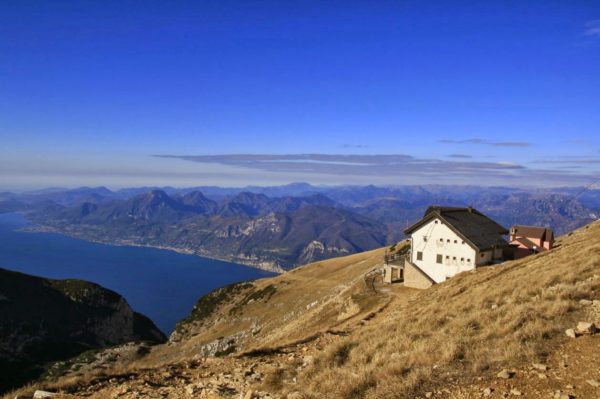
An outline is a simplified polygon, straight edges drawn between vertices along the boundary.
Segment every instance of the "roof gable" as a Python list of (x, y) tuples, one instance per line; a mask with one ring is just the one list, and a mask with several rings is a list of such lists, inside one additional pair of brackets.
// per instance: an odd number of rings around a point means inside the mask
[(530, 226), (520, 225), (514, 225), (511, 230), (511, 234), (516, 234), (514, 235), (525, 237), (538, 239), (545, 240), (551, 240), (553, 237), (553, 233), (552, 229), (545, 227)]
[(485, 250), (500, 246), (504, 246), (509, 245), (501, 236), (509, 233), (507, 229), (473, 208), (466, 208), (446, 207), (432, 206), (427, 209), (423, 218), (405, 230), (405, 234), (410, 234), (433, 219), (438, 218), (471, 245), (478, 250)]

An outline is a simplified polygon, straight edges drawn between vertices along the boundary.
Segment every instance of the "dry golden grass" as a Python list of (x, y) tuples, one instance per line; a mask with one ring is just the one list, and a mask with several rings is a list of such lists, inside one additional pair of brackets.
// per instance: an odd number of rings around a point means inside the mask
[[(191, 335), (179, 343), (154, 347), (151, 353), (142, 359), (124, 362), (105, 370), (92, 370), (83, 375), (70, 376), (51, 383), (45, 383), (12, 392), (4, 397), (12, 399), (18, 394), (26, 394), (38, 387), (59, 390), (78, 385), (86, 385), (90, 381), (103, 375), (123, 375), (143, 369), (156, 369), (180, 362), (189, 360), (198, 354), (198, 347), (221, 337), (227, 337), (260, 326), (260, 332), (248, 336), (245, 341), (237, 345), (238, 351), (260, 350), (267, 351), (310, 338), (332, 328), (343, 328), (344, 324), (363, 317), (384, 304), (390, 299), (386, 296), (373, 293), (365, 295), (364, 274), (381, 264), (385, 248), (376, 250), (309, 264), (275, 277), (254, 281), (254, 291), (260, 291), (269, 286), (275, 287), (274, 294), (240, 306), (238, 304), (248, 292), (243, 291), (218, 307), (212, 315), (197, 327), (190, 326)], [(266, 385), (271, 391), (277, 387), (276, 378), (270, 378)], [(235, 315), (230, 312), (236, 306)]]
[(254, 282), (257, 291), (272, 285), (275, 289), (274, 295), (246, 304), (238, 308), (235, 314), (231, 314), (231, 310), (241, 298), (233, 298), (218, 309), (213, 316), (197, 329), (191, 328), (193, 336), (174, 346), (161, 348), (154, 353), (148, 361), (157, 364), (185, 359), (191, 353), (198, 353), (192, 349), (221, 337), (228, 337), (240, 332), (250, 330), (255, 326), (260, 326), (260, 332), (247, 337), (238, 347), (241, 351), (279, 346), (302, 339), (340, 325), (354, 318), (358, 318), (385, 302), (387, 298), (383, 296), (369, 296), (363, 299), (364, 286), (363, 275), (381, 264), (385, 248), (375, 250), (306, 265), (272, 278), (259, 280)]
[[(462, 274), (422, 292), (396, 286), (384, 287), (390, 292), (366, 293), (363, 278), (365, 273), (381, 264), (383, 249), (309, 265), (273, 278), (255, 282), (258, 290), (273, 284), (277, 291), (270, 297), (245, 304), (233, 318), (229, 311), (239, 298), (235, 298), (218, 309), (213, 318), (190, 339), (176, 345), (158, 347), (146, 358), (105, 372), (111, 375), (125, 374), (146, 369), (156, 370), (190, 358), (197, 353), (197, 345), (247, 329), (254, 323), (261, 325), (261, 331), (241, 344), (241, 351), (256, 350), (259, 354), (248, 358), (269, 370), (262, 384), (264, 390), (282, 394), (299, 389), (306, 398), (398, 398), (419, 396), (432, 388), (469, 377), (493, 375), (503, 368), (517, 367), (525, 362), (543, 362), (567, 339), (563, 332), (584, 316), (579, 299), (600, 299), (600, 221), (559, 239), (557, 248), (547, 253)], [(226, 369), (233, 368), (249, 359), (242, 356), (238, 358), (215, 359), (209, 364)], [(85, 384), (93, 375), (62, 381), (50, 387), (61, 388)], [(282, 347), (291, 352), (296, 351), (295, 361), (283, 364), (274, 350)], [(305, 345), (294, 345), (332, 329), (346, 331), (347, 335), (324, 334)], [(312, 364), (298, 372), (300, 362), (307, 352), (315, 358)], [(298, 378), (298, 385), (289, 385), (290, 378)]]
[(406, 397), (423, 392), (426, 385), (467, 374), (491, 373), (524, 361), (543, 361), (554, 348), (565, 340), (563, 331), (574, 323), (581, 308), (578, 301), (582, 299), (600, 298), (600, 223), (595, 223), (559, 240), (559, 247), (548, 253), (462, 274), (417, 295), (409, 301), (392, 303), (385, 317), (375, 321), (367, 327), (327, 348), (314, 364), (303, 376), (308, 385), (308, 395), (312, 397), (345, 398), (381, 398)]
[(36, 390), (42, 390), (59, 393), (57, 399), (67, 398), (71, 399), (73, 396), (64, 393), (65, 390), (70, 390), (76, 386), (84, 386), (88, 385), (93, 381), (99, 378), (106, 378), (123, 375), (129, 375), (138, 371), (144, 367), (144, 363), (141, 359), (140, 361), (126, 362), (119, 363), (111, 367), (110, 370), (96, 369), (65, 376), (56, 380), (36, 381), (14, 390), (12, 390), (0, 396), (1, 399), (13, 399), (17, 397), (32, 397)]

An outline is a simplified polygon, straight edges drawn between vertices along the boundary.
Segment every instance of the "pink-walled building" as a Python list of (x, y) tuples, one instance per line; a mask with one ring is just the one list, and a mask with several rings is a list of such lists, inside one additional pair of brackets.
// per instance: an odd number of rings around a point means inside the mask
[(509, 241), (512, 246), (516, 248), (514, 258), (517, 259), (536, 253), (543, 252), (552, 249), (554, 244), (554, 235), (552, 229), (547, 227), (526, 226), (520, 225), (516, 225), (511, 228), (509, 236)]

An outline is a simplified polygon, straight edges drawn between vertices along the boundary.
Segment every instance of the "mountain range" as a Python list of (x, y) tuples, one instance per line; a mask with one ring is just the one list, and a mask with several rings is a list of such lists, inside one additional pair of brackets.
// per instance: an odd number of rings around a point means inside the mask
[(289, 269), (301, 264), (376, 248), (400, 240), (405, 227), (420, 218), (430, 204), (474, 206), (507, 227), (517, 224), (550, 226), (559, 235), (597, 219), (600, 214), (600, 190), (583, 190), (579, 188), (564, 188), (527, 190), (507, 187), (403, 186), (398, 187), (352, 186), (325, 187), (296, 183), (283, 186), (234, 188), (202, 187), (184, 189), (143, 187), (112, 191), (106, 188), (51, 189), (19, 194), (0, 193), (0, 211), (22, 211), (36, 225), (33, 229), (51, 230), (94, 241), (117, 244), (154, 246), (236, 262), (275, 271)]
[[(600, 325), (600, 221), (558, 237), (554, 249), (517, 260), (466, 271), (424, 290), (383, 283), (379, 272), (383, 256), (390, 247), (308, 264), (273, 277), (221, 287), (201, 297), (187, 317), (180, 321), (166, 344), (151, 345), (129, 357), (123, 347), (111, 348), (65, 361), (57, 371), (4, 396), (8, 398), (34, 398), (36, 390), (49, 391), (67, 399), (84, 397), (261, 398), (297, 399), (396, 398), (505, 398), (512, 397), (597, 398), (600, 387), (600, 375), (596, 366), (600, 340), (596, 326)], [(398, 253), (406, 251), (411, 243), (404, 241), (393, 246)]]

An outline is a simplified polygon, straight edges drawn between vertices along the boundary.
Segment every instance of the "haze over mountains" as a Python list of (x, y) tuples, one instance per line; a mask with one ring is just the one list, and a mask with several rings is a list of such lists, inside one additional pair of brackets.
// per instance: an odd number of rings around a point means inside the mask
[(106, 188), (49, 189), (19, 194), (0, 193), (0, 211), (23, 211), (41, 229), (47, 229), (87, 239), (109, 243), (156, 246), (237, 262), (271, 270), (282, 270), (318, 260), (369, 250), (397, 241), (403, 237), (402, 230), (409, 224), (418, 219), (429, 204), (440, 204), (476, 207), (508, 227), (516, 223), (550, 226), (560, 235), (597, 219), (600, 214), (600, 190), (567, 188), (529, 190), (503, 187), (451, 186), (401, 186), (397, 187), (351, 186), (323, 187), (300, 183), (282, 186), (234, 188), (200, 187), (186, 189), (142, 187), (112, 191)]

